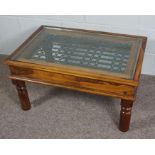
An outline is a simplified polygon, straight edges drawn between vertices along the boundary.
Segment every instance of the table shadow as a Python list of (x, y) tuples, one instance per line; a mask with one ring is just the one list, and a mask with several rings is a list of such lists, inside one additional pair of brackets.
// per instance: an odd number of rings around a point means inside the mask
[(53, 88), (48, 91), (42, 96), (39, 96), (41, 97), (34, 99), (36, 100), (31, 101), (31, 104), (35, 107), (39, 106), (43, 104), (47, 101), (56, 96), (62, 95), (61, 94), (62, 90), (60, 89), (62, 88), (52, 87)]

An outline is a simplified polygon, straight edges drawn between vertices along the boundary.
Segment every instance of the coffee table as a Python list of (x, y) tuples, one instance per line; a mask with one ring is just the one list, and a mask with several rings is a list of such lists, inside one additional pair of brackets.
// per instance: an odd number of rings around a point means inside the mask
[(143, 36), (139, 36), (120, 34), (96, 31), (58, 27), (46, 26), (41, 26), (18, 48), (4, 61), (9, 65), (11, 74), (10, 77), (12, 81), (16, 86), (23, 111), (31, 108), (30, 102), (25, 84), (25, 81), (49, 85), (67, 88), (84, 92), (120, 98), (121, 102), (120, 120), (119, 129), (124, 132), (128, 130), (130, 122), (132, 106), (135, 100), (137, 87), (138, 87), (142, 64), (147, 38)]

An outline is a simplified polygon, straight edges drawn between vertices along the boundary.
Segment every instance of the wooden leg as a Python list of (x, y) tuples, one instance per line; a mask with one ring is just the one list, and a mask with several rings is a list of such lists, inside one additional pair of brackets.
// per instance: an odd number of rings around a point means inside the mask
[(28, 95), (25, 83), (24, 81), (16, 80), (12, 80), (12, 83), (16, 86), (18, 93), (19, 99), (21, 104), (21, 108), (24, 110), (28, 110), (32, 107), (31, 106)]
[(123, 100), (122, 98), (121, 103), (121, 107), (120, 116), (120, 120), (119, 129), (123, 132), (125, 132), (129, 130), (131, 116), (131, 112), (133, 103), (133, 101), (127, 100)]

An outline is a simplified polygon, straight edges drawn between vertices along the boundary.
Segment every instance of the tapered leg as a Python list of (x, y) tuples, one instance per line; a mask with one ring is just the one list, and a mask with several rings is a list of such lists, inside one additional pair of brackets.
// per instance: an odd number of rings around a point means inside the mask
[(129, 130), (131, 116), (131, 112), (133, 103), (133, 101), (127, 100), (123, 100), (122, 98), (121, 103), (121, 107), (120, 116), (120, 120), (119, 129), (123, 132), (125, 132)]
[(24, 81), (16, 80), (12, 80), (12, 83), (16, 86), (18, 93), (19, 99), (21, 104), (21, 108), (24, 110), (28, 110), (32, 107), (31, 106), (28, 95), (25, 83)]

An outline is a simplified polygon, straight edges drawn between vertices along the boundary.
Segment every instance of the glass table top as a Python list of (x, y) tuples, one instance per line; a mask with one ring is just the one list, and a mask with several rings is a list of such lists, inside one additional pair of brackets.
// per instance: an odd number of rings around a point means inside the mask
[(68, 68), (70, 67), (85, 70), (85, 69), (94, 72), (99, 72), (107, 75), (111, 75), (129, 79), (133, 79), (134, 74), (141, 46), (142, 46), (142, 38), (134, 37), (129, 37), (121, 35), (114, 35), (103, 33), (97, 33), (82, 31), (78, 31), (69, 29), (57, 28), (45, 26), (42, 30), (37, 33), (33, 38), (29, 40), (27, 44), (21, 47), (19, 51), (11, 58), (13, 60), (32, 63), (51, 66), (55, 64), (66, 66)]

